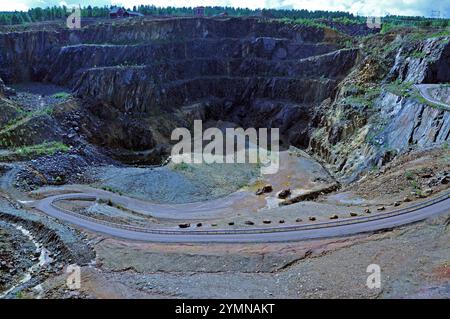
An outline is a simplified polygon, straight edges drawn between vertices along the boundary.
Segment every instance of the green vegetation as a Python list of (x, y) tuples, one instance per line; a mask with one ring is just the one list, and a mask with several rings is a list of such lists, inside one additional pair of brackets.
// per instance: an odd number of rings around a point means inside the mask
[(363, 107), (372, 108), (374, 104), (375, 99), (379, 96), (381, 92), (381, 88), (377, 87), (364, 87), (356, 85), (348, 87), (347, 91), (352, 92), (352, 95), (346, 97), (343, 101), (346, 104), (356, 107)]
[(362, 17), (358, 19), (357, 18), (351, 19), (347, 17), (339, 17), (337, 18), (333, 18), (332, 21), (340, 24), (347, 25), (354, 25), (360, 23), (364, 23), (365, 21), (364, 17)]
[(106, 200), (102, 199), (98, 199), (97, 203), (98, 202), (100, 204), (105, 204), (111, 207), (115, 206), (114, 205), (112, 201), (111, 200), (111, 199)]
[(52, 95), (53, 98), (60, 99), (67, 99), (71, 96), (70, 93), (64, 92), (58, 92), (60, 93), (56, 93)]
[(402, 83), (399, 79), (395, 81), (385, 85), (386, 90), (398, 96), (408, 97), (413, 99), (422, 104), (424, 104), (434, 108), (443, 109), (445, 108), (438, 104), (429, 101), (422, 96), (418, 90), (413, 87), (413, 83), (407, 81)]
[[(40, 8), (32, 8), (27, 11), (3, 12), (0, 13), (0, 25), (11, 25), (24, 24), (33, 22), (37, 22), (57, 20), (64, 19), (70, 15), (70, 10), (65, 6), (52, 6), (54, 7)], [(109, 14), (109, 8), (105, 7), (94, 7), (89, 6), (82, 8), (81, 13), (83, 17), (107, 17)]]
[(405, 174), (405, 178), (408, 180), (414, 180), (414, 178), (415, 174), (411, 171), (406, 171)]
[(110, 199), (104, 200), (106, 199), (99, 199), (96, 201), (100, 204), (104, 204), (111, 207), (127, 212), (134, 214), (141, 215), (146, 216), (144, 217), (149, 217), (148, 215), (144, 215), (135, 211), (131, 210), (120, 204), (114, 202)]
[[(446, 27), (439, 30), (435, 28), (423, 29), (419, 29), (419, 28), (415, 30), (409, 34), (407, 36), (408, 41), (422, 41), (426, 39), (441, 37), (449, 37), (450, 35), (450, 27)], [(445, 40), (443, 41), (447, 41), (449, 40)]]
[(24, 299), (24, 293), (21, 291), (17, 291), (15, 295), (16, 299)]
[(412, 97), (417, 101), (422, 104), (424, 104), (434, 108), (441, 109), (445, 109), (442, 105), (436, 104), (424, 98), (418, 91), (414, 90), (410, 97)]
[(24, 123), (30, 119), (37, 116), (44, 115), (52, 115), (54, 111), (54, 107), (47, 107), (37, 111), (24, 112), (22, 111), (21, 110), (19, 116), (11, 120), (4, 126), (0, 128), (0, 133), (5, 133), (11, 130)]
[(390, 83), (386, 85), (386, 89), (390, 92), (396, 95), (401, 96), (411, 96), (413, 89), (413, 83), (407, 81), (403, 82), (399, 80)]
[(115, 189), (111, 187), (107, 186), (102, 186), (101, 189), (102, 189), (109, 192), (115, 193), (119, 195), (122, 195), (122, 192), (118, 191)]
[(415, 180), (410, 180), (410, 185), (413, 189), (418, 190), (420, 189), (420, 187), (417, 181)]
[(393, 30), (405, 28), (417, 28), (419, 34), (426, 38), (427, 36), (425, 31), (435, 29), (444, 28), (448, 28), (450, 25), (450, 19), (428, 18), (421, 17), (403, 16), (396, 16), (390, 15), (382, 18), (382, 24), (381, 33), (385, 33), (389, 32)]
[[(258, 16), (275, 19), (287, 18), (291, 20), (304, 19), (327, 19), (346, 24), (350, 24), (356, 22), (364, 22), (363, 18), (355, 16), (347, 12), (318, 11), (300, 10), (282, 10), (270, 9), (256, 10), (245, 8), (239, 8), (214, 6), (205, 8), (205, 14), (208, 16), (214, 16), (225, 12), (230, 16)], [(38, 22), (64, 19), (70, 14), (70, 10), (65, 6), (55, 6), (44, 8), (34, 8), (24, 12), (4, 12), (0, 13), (0, 25), (7, 25), (24, 24), (32, 22)], [(126, 8), (146, 15), (157, 16), (193, 16), (193, 7), (157, 7), (153, 5), (139, 5), (132, 8)], [(82, 17), (109, 17), (110, 7), (106, 6), (102, 7), (93, 6), (81, 7), (81, 13)]]
[(421, 51), (417, 51), (417, 50), (413, 52), (412, 52), (410, 56), (410, 57), (418, 59), (421, 59), (425, 57), (426, 55), (427, 54)]
[(32, 157), (37, 156), (52, 155), (58, 152), (67, 152), (70, 148), (66, 145), (60, 142), (45, 142), (43, 143), (34, 145), (26, 146), (19, 147), (13, 150), (15, 154), (25, 157)]
[(284, 23), (301, 25), (322, 29), (325, 28), (332, 28), (325, 24), (312, 19), (304, 19), (306, 18), (296, 19), (283, 18), (279, 20)]
[(397, 28), (398, 28), (398, 26), (394, 24), (390, 23), (383, 23), (381, 28), (380, 33), (383, 34), (387, 33)]

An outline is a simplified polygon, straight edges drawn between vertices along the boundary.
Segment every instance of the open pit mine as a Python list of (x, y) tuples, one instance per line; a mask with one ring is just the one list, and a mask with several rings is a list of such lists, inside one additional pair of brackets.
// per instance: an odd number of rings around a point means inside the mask
[[(357, 298), (450, 297), (450, 198), (450, 36), (446, 33), (400, 29), (356, 35), (338, 28), (290, 23), (257, 17), (138, 17), (112, 20), (100, 19), (76, 29), (50, 23), (14, 28), (0, 26), (0, 298)], [(277, 171), (264, 175), (262, 162), (173, 162), (171, 151), (176, 142), (171, 135), (178, 128), (187, 128), (195, 145), (194, 122), (201, 121), (203, 130), (243, 132), (278, 129)], [(381, 271), (382, 285), (367, 287), (368, 269), (375, 264)], [(200, 138), (200, 147), (208, 142)]]

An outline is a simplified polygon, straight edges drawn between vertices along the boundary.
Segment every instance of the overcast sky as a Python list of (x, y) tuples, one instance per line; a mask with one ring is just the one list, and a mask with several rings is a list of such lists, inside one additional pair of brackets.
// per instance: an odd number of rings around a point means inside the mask
[(433, 11), (438, 11), (442, 17), (450, 18), (450, 0), (248, 0), (244, 1), (240, 0), (67, 0), (63, 1), (59, 0), (0, 0), (0, 11), (26, 10), (30, 8), (39, 6), (42, 7), (57, 5), (63, 3), (71, 5), (75, 4), (84, 6), (90, 4), (100, 6), (115, 4), (131, 7), (140, 4), (147, 4), (159, 6), (195, 6), (199, 5), (210, 6), (227, 6), (257, 8), (273, 8), (318, 10), (341, 11), (346, 11), (356, 14), (375, 16), (382, 16), (386, 14), (407, 15), (431, 16)]

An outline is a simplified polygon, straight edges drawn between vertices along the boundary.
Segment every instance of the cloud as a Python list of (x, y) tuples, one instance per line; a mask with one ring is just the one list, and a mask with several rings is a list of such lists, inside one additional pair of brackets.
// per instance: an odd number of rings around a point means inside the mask
[(10, 2), (2, 3), (1, 6), (0, 11), (25, 11), (29, 9), (29, 6), (23, 1), (16, 1), (14, 2)]

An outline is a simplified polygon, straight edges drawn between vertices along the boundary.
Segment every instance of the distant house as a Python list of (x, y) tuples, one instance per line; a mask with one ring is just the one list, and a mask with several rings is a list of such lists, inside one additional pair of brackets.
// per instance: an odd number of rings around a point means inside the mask
[(110, 16), (110, 18), (120, 18), (124, 17), (124, 13), (126, 12), (124, 8), (119, 7), (115, 7), (111, 9), (109, 14)]
[(205, 16), (205, 7), (201, 6), (197, 7), (196, 7), (192, 10), (194, 10), (194, 16), (201, 17)]
[(137, 17), (143, 16), (143, 14), (137, 12), (125, 10), (124, 8), (120, 7), (115, 7), (111, 9), (109, 14), (112, 19), (118, 18)]

